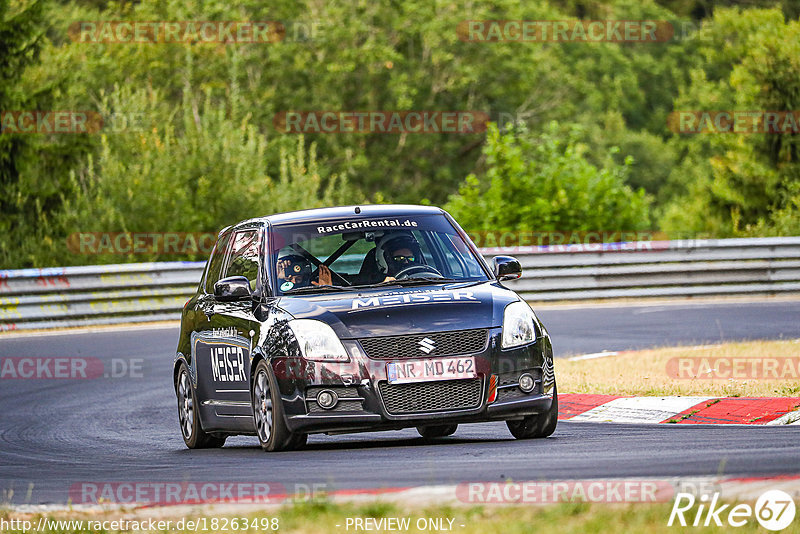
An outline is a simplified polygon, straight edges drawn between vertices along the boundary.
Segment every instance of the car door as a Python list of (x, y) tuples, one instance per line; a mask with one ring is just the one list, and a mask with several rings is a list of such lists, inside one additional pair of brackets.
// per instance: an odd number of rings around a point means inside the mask
[(221, 302), (214, 297), (214, 282), (232, 276), (245, 276), (250, 282), (252, 291), (259, 287), (259, 277), (263, 255), (263, 230), (258, 227), (232, 231), (225, 256), (220, 264), (210, 263), (204, 294), (198, 301), (198, 308), (206, 319), (192, 335), (193, 360), (197, 370), (197, 393), (205, 431), (224, 430), (252, 430), (252, 413), (250, 403), (250, 359), (257, 326), (253, 314), (253, 300), (249, 299), (232, 302)]

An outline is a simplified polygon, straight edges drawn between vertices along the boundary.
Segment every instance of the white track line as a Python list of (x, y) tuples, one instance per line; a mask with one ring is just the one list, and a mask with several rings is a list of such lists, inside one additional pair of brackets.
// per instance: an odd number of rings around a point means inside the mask
[(623, 423), (658, 423), (666, 420), (700, 403), (717, 397), (685, 397), (671, 396), (669, 397), (644, 397), (622, 398), (615, 399), (589, 410), (569, 419), (570, 422), (602, 422), (607, 421)]
[(578, 361), (595, 359), (613, 356), (620, 354), (620, 352), (614, 351), (602, 351), (604, 352), (593, 353), (576, 356), (567, 358), (568, 361)]
[(787, 413), (780, 417), (765, 424), (769, 425), (800, 425), (800, 409), (795, 411)]

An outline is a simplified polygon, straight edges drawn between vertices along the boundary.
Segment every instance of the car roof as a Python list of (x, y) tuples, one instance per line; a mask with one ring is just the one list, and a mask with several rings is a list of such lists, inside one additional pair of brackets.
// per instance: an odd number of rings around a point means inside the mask
[[(234, 228), (251, 225), (255, 223), (266, 223), (277, 225), (292, 223), (307, 223), (319, 221), (358, 217), (368, 218), (377, 217), (396, 217), (444, 213), (443, 209), (433, 206), (386, 204), (380, 205), (355, 205), (312, 209), (281, 213), (250, 219), (237, 223)], [(357, 208), (360, 212), (356, 213)]]

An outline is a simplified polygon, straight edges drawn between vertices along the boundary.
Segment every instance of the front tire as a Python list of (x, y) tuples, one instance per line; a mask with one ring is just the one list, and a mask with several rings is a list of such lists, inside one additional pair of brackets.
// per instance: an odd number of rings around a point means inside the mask
[(263, 450), (271, 452), (296, 449), (301, 447), (306, 443), (307, 435), (290, 432), (285, 422), (283, 408), (276, 380), (269, 366), (265, 360), (260, 360), (255, 369), (251, 395), (256, 433)]
[(196, 393), (190, 379), (187, 365), (182, 362), (179, 368), (178, 378), (176, 384), (176, 391), (178, 403), (178, 413), (182, 436), (186, 445), (189, 449), (218, 448), (224, 445), (227, 436), (218, 436), (204, 432), (199, 421), (198, 407)]
[(455, 433), (458, 427), (457, 423), (452, 425), (441, 425), (419, 426), (416, 428), (421, 437), (428, 439), (439, 438), (449, 436)]
[(553, 434), (557, 426), (558, 410), (557, 389), (554, 385), (552, 402), (549, 410), (545, 413), (528, 416), (521, 420), (506, 421), (507, 426), (512, 435), (517, 439), (545, 438)]

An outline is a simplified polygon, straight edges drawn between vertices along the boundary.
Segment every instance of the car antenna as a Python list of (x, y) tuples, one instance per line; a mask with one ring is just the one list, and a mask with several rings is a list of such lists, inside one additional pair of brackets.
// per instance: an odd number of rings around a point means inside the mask
[(357, 206), (356, 208), (355, 206), (355, 214), (360, 214), (361, 212), (361, 208)]

